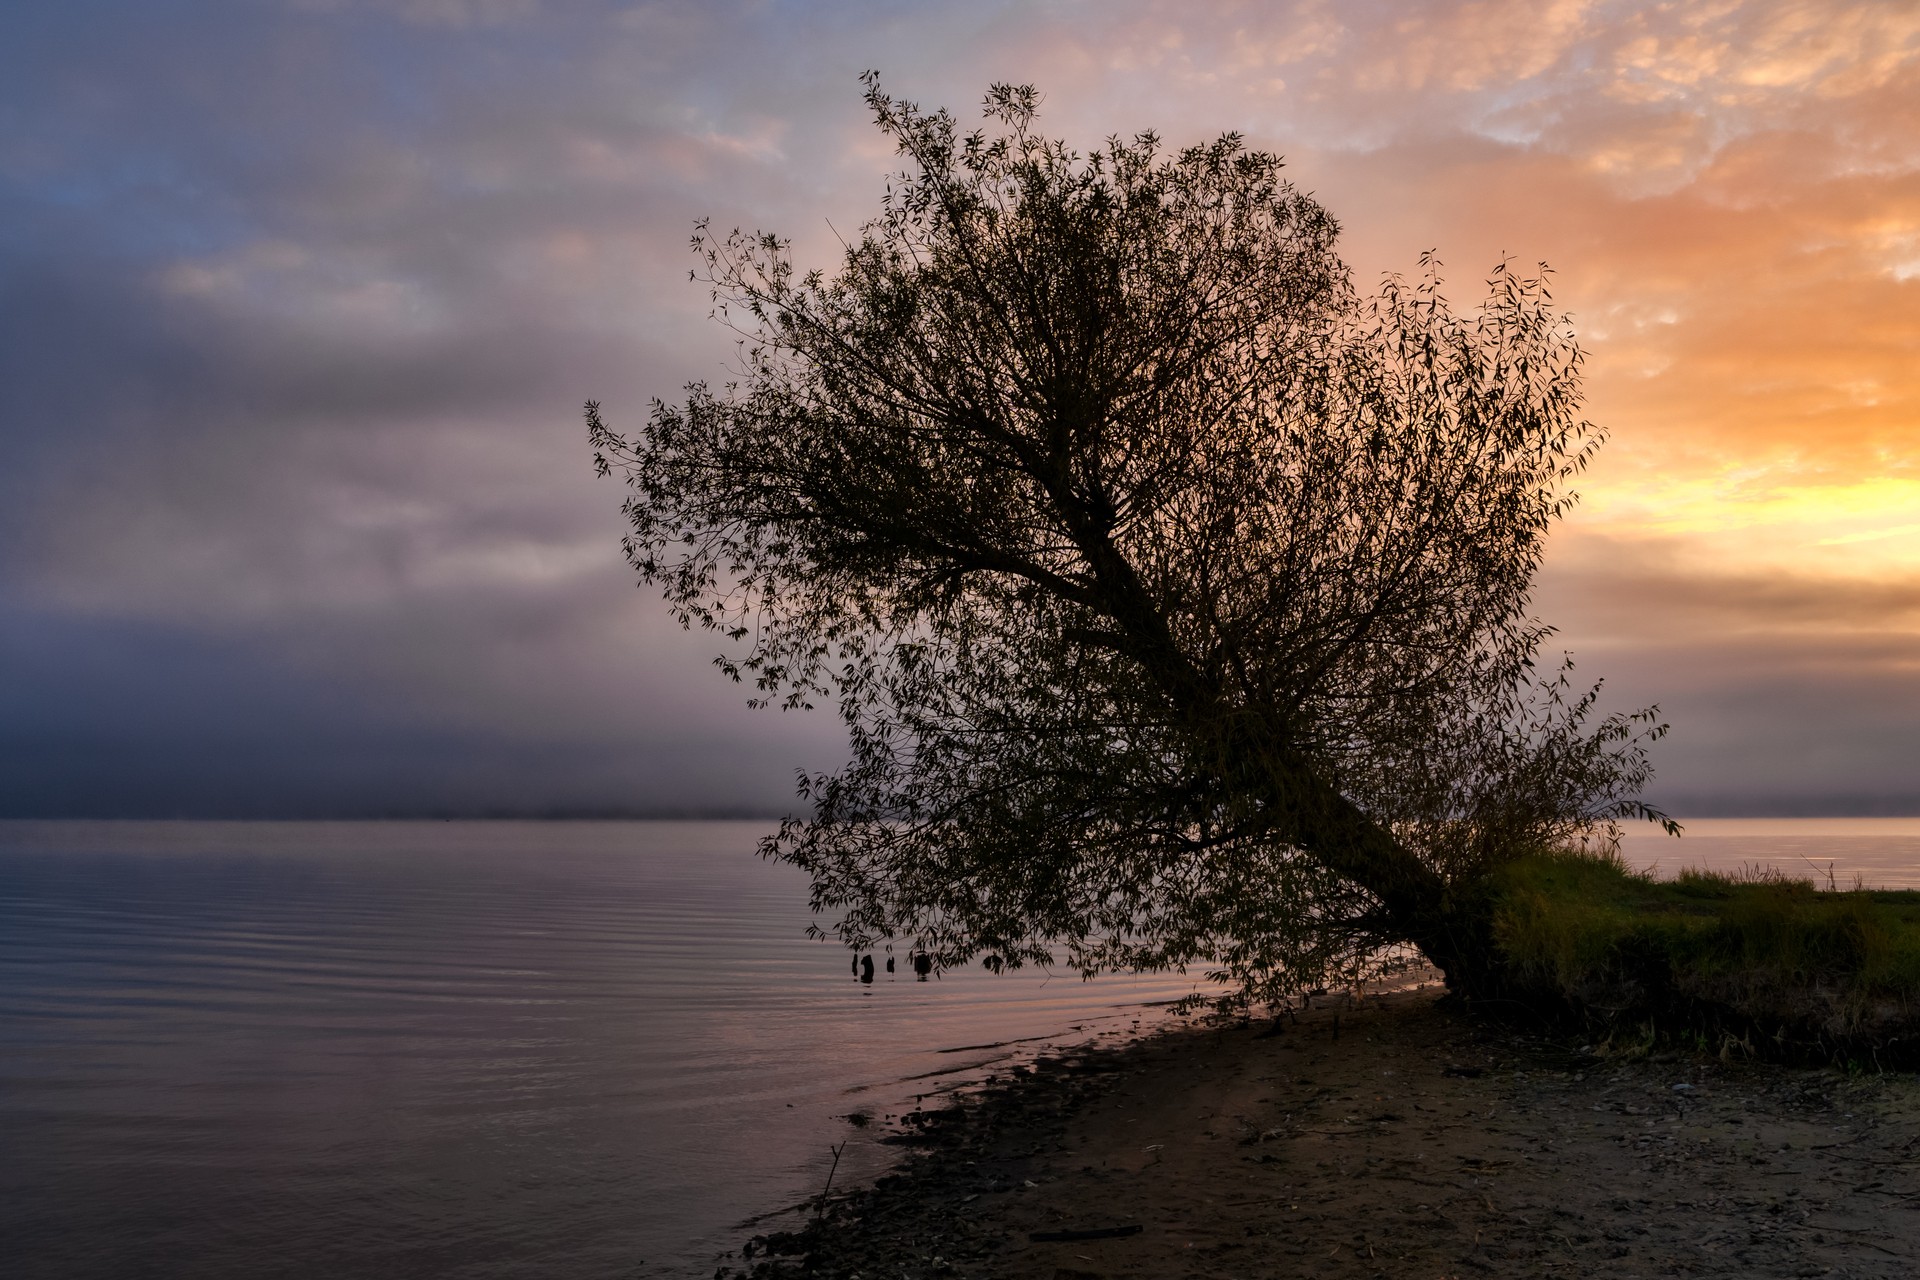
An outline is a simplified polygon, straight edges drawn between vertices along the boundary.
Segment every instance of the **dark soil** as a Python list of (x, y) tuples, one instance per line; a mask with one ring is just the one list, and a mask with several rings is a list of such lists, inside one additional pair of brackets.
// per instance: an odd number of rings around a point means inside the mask
[(912, 1152), (899, 1171), (835, 1201), (802, 1229), (759, 1236), (722, 1264), (719, 1275), (1080, 1280), (1108, 1277), (1886, 1277), (1920, 1277), (1920, 1082), (1909, 1076), (1854, 1075), (1697, 1055), (1598, 1056), (1578, 1044), (1464, 1017), (1427, 994), (1405, 994), (1311, 1010), (1278, 1024), (1175, 1029), (1121, 1049), (1086, 1051), (1041, 1061), (1031, 1072), (900, 1128)]

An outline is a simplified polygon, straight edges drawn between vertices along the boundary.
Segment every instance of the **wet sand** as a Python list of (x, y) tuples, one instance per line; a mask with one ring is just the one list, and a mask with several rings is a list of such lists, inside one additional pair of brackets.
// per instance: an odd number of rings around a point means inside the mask
[(895, 1175), (835, 1202), (808, 1231), (762, 1238), (728, 1265), (765, 1275), (1006, 1277), (1010, 1280), (1092, 1280), (1096, 1277), (1908, 1277), (1920, 1275), (1920, 1079), (1717, 1060), (1707, 1055), (1598, 1056), (1576, 1043), (1462, 1017), (1427, 992), (1332, 1003), (1280, 1024), (1178, 1028), (1125, 1048), (1064, 1055), (960, 1105), (900, 1125), (925, 1144)]

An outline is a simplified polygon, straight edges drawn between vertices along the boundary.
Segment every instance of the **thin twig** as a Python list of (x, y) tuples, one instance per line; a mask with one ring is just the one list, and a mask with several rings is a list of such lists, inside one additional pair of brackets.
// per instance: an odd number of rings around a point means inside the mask
[(819, 1217), (824, 1215), (834, 1176), (837, 1171), (837, 1165), (848, 1140), (844, 1140), (837, 1146), (829, 1146), (833, 1158), (825, 1188), (820, 1198), (819, 1205), (816, 1216)]

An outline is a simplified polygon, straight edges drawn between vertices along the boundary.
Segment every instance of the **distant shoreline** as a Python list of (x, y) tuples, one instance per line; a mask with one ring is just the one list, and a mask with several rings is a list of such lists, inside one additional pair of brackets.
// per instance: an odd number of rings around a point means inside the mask
[[(140, 822), (267, 823), (487, 822), (609, 822), (778, 821), (793, 814), (789, 808), (716, 808), (680, 810), (505, 810), (488, 812), (399, 810), (383, 812), (278, 815), (234, 813), (218, 814), (0, 814), (0, 823), (61, 822), (135, 823)], [(1677, 820), (1691, 833), (1723, 835), (1760, 834), (1742, 829), (1749, 826), (1782, 833), (1846, 831), (1867, 834), (1910, 831), (1920, 835), (1920, 812), (1909, 813), (1680, 816)], [(1635, 827), (1629, 835), (1643, 834)]]
[(638, 812), (567, 812), (429, 813), (411, 812), (308, 816), (225, 815), (221, 816), (167, 815), (148, 816), (32, 815), (0, 815), (0, 823), (242, 823), (265, 824), (306, 823), (439, 823), (446, 822), (603, 823), (636, 822), (779, 822), (787, 813), (779, 810), (754, 811), (717, 809), (684, 812), (666, 811)]

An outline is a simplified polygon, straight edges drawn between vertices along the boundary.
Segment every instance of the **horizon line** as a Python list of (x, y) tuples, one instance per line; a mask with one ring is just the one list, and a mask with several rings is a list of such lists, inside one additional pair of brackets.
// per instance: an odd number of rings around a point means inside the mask
[[(27, 822), (230, 822), (291, 823), (364, 822), (559, 822), (780, 821), (793, 816), (791, 811), (744, 808), (705, 809), (565, 810), (451, 810), (344, 813), (152, 813), (138, 814), (40, 813), (0, 813), (0, 823)], [(1668, 813), (1676, 822), (1771, 821), (1920, 821), (1920, 804), (1900, 809), (1799, 807), (1789, 810), (1738, 810), (1716, 806), (1712, 811)], [(1621, 829), (1630, 833), (1655, 824), (1624, 823)]]

